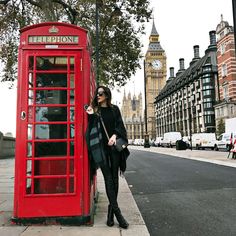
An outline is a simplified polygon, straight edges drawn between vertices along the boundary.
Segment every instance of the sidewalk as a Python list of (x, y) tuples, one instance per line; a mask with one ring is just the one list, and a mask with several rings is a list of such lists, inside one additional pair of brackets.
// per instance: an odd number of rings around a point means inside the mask
[(121, 230), (115, 220), (115, 226), (111, 227), (106, 227), (106, 221), (108, 201), (106, 196), (104, 183), (102, 175), (100, 171), (98, 171), (98, 188), (99, 196), (93, 226), (63, 226), (59, 225), (45, 226), (18, 226), (11, 224), (10, 217), (11, 219), (13, 208), (14, 180), (14, 157), (9, 159), (0, 159), (0, 236), (7, 236), (64, 236), (62, 235), (71, 236), (135, 236), (148, 236), (149, 234), (145, 224), (126, 181), (125, 178), (120, 178), (120, 184), (118, 201), (123, 214), (131, 226), (126, 230), (122, 229)]

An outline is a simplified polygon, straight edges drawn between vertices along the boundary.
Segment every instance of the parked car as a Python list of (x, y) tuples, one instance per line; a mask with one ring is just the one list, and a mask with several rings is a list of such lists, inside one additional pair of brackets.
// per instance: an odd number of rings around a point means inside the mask
[[(232, 143), (233, 144), (236, 138), (236, 132), (231, 132), (233, 133), (222, 133), (218, 138), (216, 142), (215, 149), (216, 150), (223, 149), (227, 149), (225, 150), (230, 151), (230, 143)], [(232, 141), (231, 138), (231, 134), (232, 136)]]
[(143, 140), (145, 139), (140, 139), (140, 145), (142, 145), (143, 146), (145, 141)]
[(128, 143), (129, 145), (133, 145), (134, 141), (133, 139), (128, 139)]
[(154, 142), (155, 146), (160, 147), (161, 146), (161, 142), (163, 139), (163, 137), (156, 137), (155, 141)]
[(176, 142), (177, 140), (181, 140), (182, 138), (182, 136), (180, 132), (166, 132), (168, 133), (164, 133), (163, 140), (161, 142), (161, 146), (164, 147), (171, 147), (176, 146)]
[(138, 146), (136, 145), (140, 145), (140, 143), (139, 139), (134, 139), (133, 145)]
[(139, 146), (144, 145), (144, 139), (134, 139), (134, 140), (133, 144)]
[(215, 133), (195, 133), (193, 134), (192, 135), (192, 147), (198, 149), (196, 150), (200, 149), (211, 148), (213, 151), (216, 145), (216, 141), (217, 142)]

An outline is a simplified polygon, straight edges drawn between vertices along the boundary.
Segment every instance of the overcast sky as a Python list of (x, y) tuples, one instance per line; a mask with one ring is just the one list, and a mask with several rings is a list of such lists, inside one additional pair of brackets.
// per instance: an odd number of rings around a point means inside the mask
[[(232, 6), (232, 0), (199, 0), (195, 1), (191, 0), (151, 0), (151, 5), (154, 9), (154, 19), (157, 30), (160, 36), (160, 43), (166, 53), (167, 59), (167, 74), (169, 77), (169, 67), (175, 67), (175, 74), (179, 68), (179, 58), (185, 58), (185, 68), (188, 68), (189, 63), (193, 57), (193, 45), (200, 45), (200, 56), (203, 56), (205, 50), (209, 44), (209, 31), (215, 30), (217, 25), (220, 21), (222, 13), (224, 20), (228, 21), (230, 25), (233, 25)], [(1, 113), (0, 120), (0, 130), (4, 133), (9, 132), (15, 133), (16, 99), (16, 89), (8, 90), (6, 84), (0, 83), (0, 109)], [(136, 75), (132, 77), (131, 81), (126, 85), (126, 92), (136, 93), (143, 92), (143, 69), (137, 71)], [(144, 45), (143, 54), (146, 52), (152, 25), (152, 21), (146, 24), (146, 35), (143, 36), (142, 41)], [(121, 93), (113, 92), (113, 103), (120, 104), (124, 89), (122, 88)]]
[[(153, 8), (155, 26), (159, 34), (159, 38), (162, 48), (165, 50), (167, 58), (167, 79), (169, 76), (169, 67), (174, 67), (175, 74), (179, 68), (179, 58), (185, 58), (185, 68), (188, 68), (189, 64), (193, 57), (193, 45), (199, 45), (200, 49), (200, 56), (202, 57), (209, 44), (209, 31), (216, 30), (216, 26), (220, 23), (222, 13), (223, 19), (233, 26), (232, 0), (199, 0), (195, 1), (191, 0), (151, 0), (151, 5)], [(143, 80), (143, 69), (141, 69), (133, 76), (130, 82), (125, 86), (126, 94), (130, 91), (132, 95), (135, 91), (136, 94), (143, 92), (144, 83)], [(143, 56), (146, 53), (152, 26), (152, 21), (146, 24), (146, 34), (141, 38), (144, 45), (143, 50)], [(120, 94), (114, 91), (113, 102), (119, 104), (120, 104), (124, 89), (121, 89), (122, 93)]]

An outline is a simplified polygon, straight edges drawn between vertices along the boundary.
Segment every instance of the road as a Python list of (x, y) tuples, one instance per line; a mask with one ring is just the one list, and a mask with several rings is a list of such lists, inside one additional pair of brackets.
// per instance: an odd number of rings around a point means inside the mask
[(185, 159), (157, 153), (151, 153), (143, 151), (131, 150), (131, 154), (128, 160), (128, 166), (126, 174), (126, 179), (147, 226), (151, 236), (211, 236), (236, 236), (236, 169), (231, 167), (222, 166), (209, 163)]

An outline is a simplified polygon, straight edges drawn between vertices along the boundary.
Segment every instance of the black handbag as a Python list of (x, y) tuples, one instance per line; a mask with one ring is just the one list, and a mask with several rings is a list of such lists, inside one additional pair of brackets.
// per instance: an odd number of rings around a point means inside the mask
[[(116, 145), (114, 145), (114, 146), (118, 152), (124, 151), (122, 150), (124, 149), (128, 146), (128, 142), (124, 139), (120, 137), (116, 139)], [(104, 130), (108, 140), (109, 140), (109, 136), (104, 123), (101, 115), (100, 118), (100, 119)]]
[(128, 146), (128, 142), (122, 138), (117, 138), (116, 141), (116, 145), (114, 145), (117, 151), (120, 152)]

